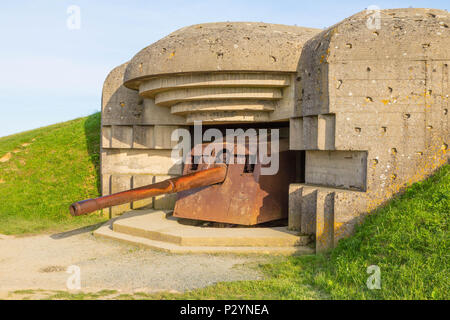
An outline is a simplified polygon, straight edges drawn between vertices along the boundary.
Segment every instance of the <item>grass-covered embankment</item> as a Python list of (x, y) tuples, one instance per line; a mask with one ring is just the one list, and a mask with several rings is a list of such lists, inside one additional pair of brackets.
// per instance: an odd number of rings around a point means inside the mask
[(100, 114), (96, 113), (90, 116), (22, 133), (0, 138), (0, 233), (7, 234), (14, 234), (35, 233), (45, 231), (61, 231), (98, 222), (105, 219), (93, 213), (89, 216), (72, 218), (69, 213), (68, 207), (73, 201), (99, 196), (99, 154), (100, 132)]

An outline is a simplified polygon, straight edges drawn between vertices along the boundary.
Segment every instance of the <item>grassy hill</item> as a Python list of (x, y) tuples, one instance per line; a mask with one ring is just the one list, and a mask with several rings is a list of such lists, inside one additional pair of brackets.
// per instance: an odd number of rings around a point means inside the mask
[[(220, 283), (206, 288), (192, 291), (181, 295), (166, 293), (132, 296), (126, 298), (212, 299), (298, 299), (321, 298), (346, 299), (449, 299), (450, 285), (450, 238), (448, 233), (450, 214), (450, 165), (446, 165), (432, 177), (411, 187), (402, 195), (366, 219), (351, 238), (340, 241), (337, 248), (328, 253), (310, 256), (274, 258), (273, 263), (260, 266), (267, 277), (263, 280)], [(35, 233), (46, 231), (59, 231), (95, 223), (106, 219), (98, 215), (73, 218), (68, 213), (68, 205), (74, 201), (99, 196), (99, 148), (100, 114), (95, 115), (11, 136), (0, 138), (0, 233), (9, 234)], [(369, 290), (366, 285), (368, 268), (371, 264), (380, 267), (381, 289)], [(84, 298), (82, 296), (65, 293), (60, 298)]]
[(34, 130), (0, 138), (0, 233), (7, 234), (15, 234), (60, 231), (95, 223), (105, 219), (98, 214), (74, 218), (69, 215), (68, 207), (72, 202), (88, 198), (99, 196), (99, 168), (100, 114), (96, 113), (90, 116)]

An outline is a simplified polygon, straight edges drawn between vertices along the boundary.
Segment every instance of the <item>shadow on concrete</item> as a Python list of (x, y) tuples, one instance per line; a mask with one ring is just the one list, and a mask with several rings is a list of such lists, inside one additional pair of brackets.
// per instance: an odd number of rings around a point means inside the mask
[(96, 224), (87, 226), (72, 230), (60, 233), (54, 234), (50, 236), (51, 238), (56, 240), (63, 239), (85, 233), (89, 233), (98, 228), (106, 222), (101, 222)]
[(87, 149), (91, 163), (94, 165), (95, 170), (96, 186), (99, 193), (101, 193), (100, 167), (100, 147), (101, 125), (101, 113), (97, 112), (87, 117), (85, 122), (84, 127)]
[(130, 210), (123, 213), (118, 216), (109, 219), (105, 224), (107, 223), (109, 228), (112, 230), (113, 225), (116, 221), (133, 217), (149, 214), (156, 211), (166, 211), (164, 210), (158, 210), (150, 208), (145, 208), (147, 209), (130, 209)]

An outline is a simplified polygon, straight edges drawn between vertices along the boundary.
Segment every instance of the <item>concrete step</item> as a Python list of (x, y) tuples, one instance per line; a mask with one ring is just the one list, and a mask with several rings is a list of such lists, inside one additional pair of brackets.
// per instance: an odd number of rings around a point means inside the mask
[(314, 254), (314, 249), (307, 245), (309, 241), (309, 236), (300, 236), (284, 227), (266, 228), (220, 228), (202, 227), (182, 224), (175, 218), (162, 211), (142, 210), (127, 213), (118, 218), (111, 220), (95, 231), (94, 236), (111, 239), (131, 244), (172, 253), (233, 253), (246, 254), (250, 253), (265, 254)]

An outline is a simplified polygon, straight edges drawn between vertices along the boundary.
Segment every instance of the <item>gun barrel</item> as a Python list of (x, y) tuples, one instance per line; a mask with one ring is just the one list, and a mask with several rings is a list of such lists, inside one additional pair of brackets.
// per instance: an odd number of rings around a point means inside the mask
[(93, 199), (89, 199), (74, 203), (70, 207), (70, 213), (74, 216), (84, 215), (101, 209), (127, 203), (164, 194), (169, 194), (219, 183), (223, 182), (225, 180), (227, 172), (227, 165), (218, 165), (212, 168), (195, 172), (178, 177), (169, 179), (153, 184), (106, 196)]

